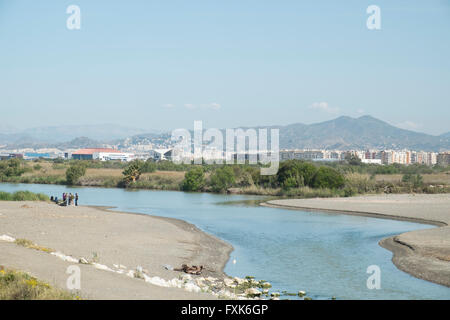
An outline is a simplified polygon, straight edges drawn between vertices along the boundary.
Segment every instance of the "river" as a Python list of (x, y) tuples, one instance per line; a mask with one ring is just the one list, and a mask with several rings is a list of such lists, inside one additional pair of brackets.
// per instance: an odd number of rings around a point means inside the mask
[[(399, 221), (330, 213), (309, 212), (263, 207), (243, 203), (243, 200), (262, 199), (256, 196), (236, 195), (221, 195), (206, 193), (185, 193), (181, 192), (144, 190), (132, 191), (121, 189), (73, 187), (54, 185), (10, 184), (0, 184), (0, 190), (10, 192), (23, 190), (61, 196), (63, 192), (79, 193), (80, 205), (91, 205), (112, 206), (121, 211), (134, 212), (181, 219), (194, 224), (201, 229), (222, 239), (233, 245), (234, 249), (225, 270), (228, 275), (242, 277), (249, 275), (269, 281), (275, 290), (293, 292), (306, 291), (308, 296), (317, 299), (328, 299), (333, 296), (339, 299), (450, 299), (450, 289), (430, 282), (415, 278), (397, 269), (391, 261), (392, 253), (378, 245), (379, 240), (387, 237), (409, 231), (434, 227), (428, 225)], [(369, 276), (367, 268), (373, 264), (381, 269), (381, 289), (368, 289), (366, 283)]]

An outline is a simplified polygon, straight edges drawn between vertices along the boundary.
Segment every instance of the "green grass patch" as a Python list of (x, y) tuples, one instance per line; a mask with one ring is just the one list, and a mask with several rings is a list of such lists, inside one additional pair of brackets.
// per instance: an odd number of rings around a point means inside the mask
[(0, 201), (49, 201), (49, 197), (47, 195), (39, 193), (33, 193), (29, 191), (18, 191), (13, 193), (3, 192), (0, 191)]

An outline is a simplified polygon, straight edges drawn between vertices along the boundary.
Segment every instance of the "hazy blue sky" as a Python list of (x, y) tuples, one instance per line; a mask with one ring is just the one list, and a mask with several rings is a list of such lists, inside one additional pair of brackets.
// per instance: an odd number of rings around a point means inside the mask
[[(203, 120), (206, 127), (226, 127), (317, 122), (343, 115), (356, 116), (368, 114), (402, 127), (434, 134), (450, 131), (450, 1), (375, 0), (317, 1), (189, 0), (128, 1), (60, 0), (0, 0), (0, 124), (22, 128), (36, 126), (71, 124), (115, 123), (149, 129), (191, 128), (194, 120)], [(382, 30), (368, 30), (366, 7), (375, 3), (381, 8)], [(76, 3), (81, 9), (81, 30), (68, 30), (66, 7)]]

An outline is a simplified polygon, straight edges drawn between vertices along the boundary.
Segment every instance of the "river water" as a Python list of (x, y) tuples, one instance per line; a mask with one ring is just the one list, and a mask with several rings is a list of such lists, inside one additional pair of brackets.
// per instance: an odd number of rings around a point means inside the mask
[[(27, 190), (61, 197), (63, 192), (79, 193), (81, 205), (91, 205), (114, 206), (118, 210), (181, 219), (194, 224), (201, 229), (230, 243), (235, 248), (224, 271), (229, 275), (242, 277), (249, 275), (269, 281), (275, 290), (291, 292), (306, 291), (308, 296), (318, 299), (328, 299), (333, 296), (339, 299), (450, 299), (450, 289), (446, 287), (415, 278), (397, 269), (391, 261), (391, 252), (379, 246), (378, 242), (383, 238), (409, 231), (434, 227), (415, 223), (330, 213), (309, 212), (262, 207), (243, 203), (243, 200), (262, 199), (256, 196), (236, 195), (221, 195), (205, 193), (188, 193), (168, 191), (154, 191), (146, 190), (132, 191), (121, 189), (71, 187), (52, 185), (13, 184), (0, 184), (0, 191), (9, 191)], [(367, 268), (373, 265), (380, 267), (381, 289), (368, 289), (367, 284), (368, 277)]]

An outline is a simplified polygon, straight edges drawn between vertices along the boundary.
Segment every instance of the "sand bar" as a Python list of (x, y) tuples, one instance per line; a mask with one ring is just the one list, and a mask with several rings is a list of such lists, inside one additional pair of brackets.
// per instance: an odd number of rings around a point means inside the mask
[[(201, 276), (224, 277), (223, 268), (233, 247), (223, 241), (201, 231), (192, 225), (180, 220), (139, 214), (130, 214), (111, 211), (105, 208), (89, 207), (61, 207), (45, 202), (14, 202), (0, 201), (0, 235), (8, 235), (16, 239), (23, 238), (31, 241), (40, 246), (78, 258), (95, 259), (98, 263), (110, 267), (123, 265), (127, 270), (142, 267), (152, 276), (156, 276), (168, 280), (178, 277), (180, 272), (166, 270), (163, 265), (178, 267), (185, 263), (189, 265), (204, 265), (206, 269)], [(216, 297), (206, 293), (189, 292), (183, 289), (162, 287), (122, 274), (100, 270), (89, 265), (78, 264), (82, 270), (81, 283), (81, 292), (85, 298), (100, 299), (212, 299)], [(42, 280), (64, 289), (68, 276), (65, 269), (74, 262), (60, 260), (49, 253), (22, 247), (6, 241), (0, 241), (0, 265), (28, 272)]]

